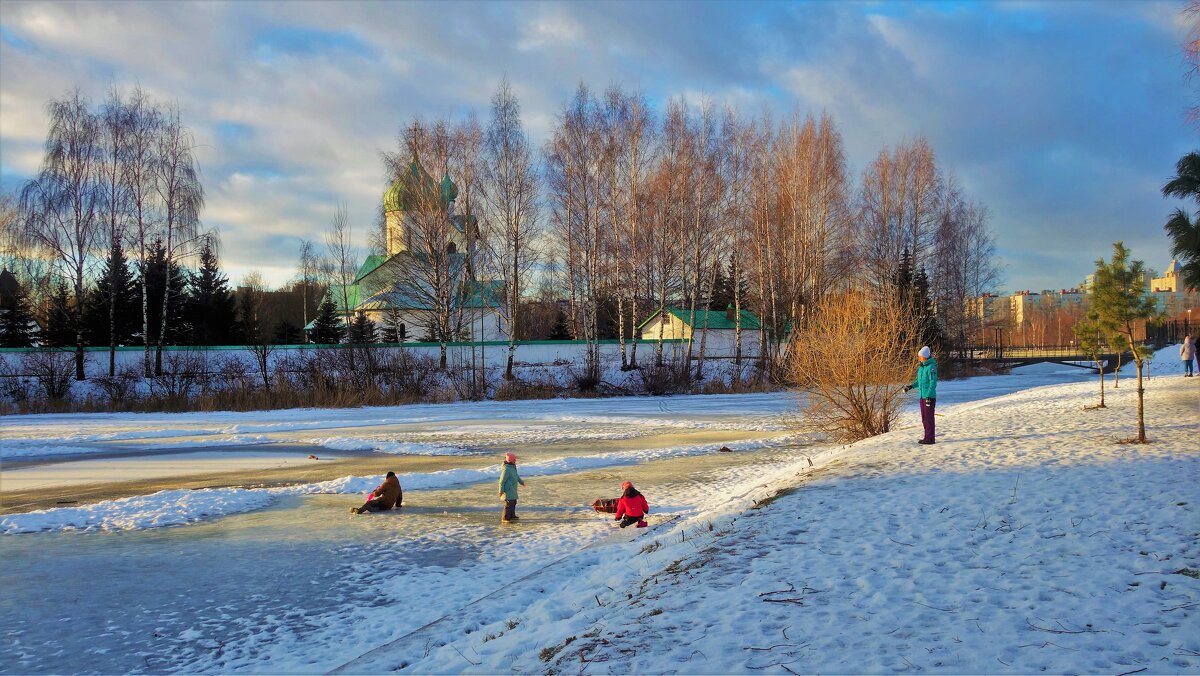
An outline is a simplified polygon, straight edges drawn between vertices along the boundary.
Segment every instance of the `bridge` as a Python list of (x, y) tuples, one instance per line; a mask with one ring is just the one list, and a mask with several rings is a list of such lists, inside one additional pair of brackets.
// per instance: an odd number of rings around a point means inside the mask
[[(1003, 346), (978, 347), (967, 351), (968, 360), (980, 363), (1000, 365), (1012, 368), (1040, 363), (1055, 363), (1096, 371), (1096, 362), (1091, 355), (1082, 352), (1077, 345), (1062, 346), (1019, 347)], [(1122, 353), (1107, 350), (1099, 359), (1103, 373), (1111, 373), (1116, 370), (1118, 363), (1123, 364), (1132, 362), (1132, 354), (1129, 350)]]

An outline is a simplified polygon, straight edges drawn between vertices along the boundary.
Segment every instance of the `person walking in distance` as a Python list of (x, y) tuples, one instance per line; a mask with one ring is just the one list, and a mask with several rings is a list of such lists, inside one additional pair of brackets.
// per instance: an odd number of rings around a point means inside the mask
[(1185, 377), (1193, 377), (1193, 360), (1196, 356), (1196, 346), (1190, 335), (1186, 335), (1180, 349), (1180, 358), (1183, 363), (1185, 372)]
[(917, 356), (919, 361), (916, 380), (904, 388), (905, 393), (917, 387), (919, 393), (921, 414), (924, 431), (924, 437), (917, 443), (926, 444), (935, 444), (935, 415), (937, 372), (937, 365), (928, 346), (923, 346), (918, 352)]
[(525, 486), (524, 482), (519, 476), (516, 466), (517, 456), (511, 452), (507, 452), (502, 467), (499, 482), (499, 496), (504, 499), (505, 507), (501, 523), (507, 523), (518, 520), (515, 511), (518, 498), (518, 486)]

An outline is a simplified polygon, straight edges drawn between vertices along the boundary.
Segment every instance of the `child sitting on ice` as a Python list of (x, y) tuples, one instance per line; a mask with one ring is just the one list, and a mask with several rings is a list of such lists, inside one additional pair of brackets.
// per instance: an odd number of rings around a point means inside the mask
[(644, 517), (648, 512), (648, 504), (644, 496), (636, 490), (631, 482), (627, 481), (622, 484), (623, 493), (618, 502), (615, 520), (619, 522), (621, 529), (636, 523), (638, 528), (647, 527)]
[(401, 505), (402, 499), (402, 489), (397, 476), (394, 472), (388, 471), (382, 484), (369, 494), (367, 500), (363, 506), (356, 508), (351, 507), (351, 512), (359, 514), (366, 512), (374, 512), (390, 510)]

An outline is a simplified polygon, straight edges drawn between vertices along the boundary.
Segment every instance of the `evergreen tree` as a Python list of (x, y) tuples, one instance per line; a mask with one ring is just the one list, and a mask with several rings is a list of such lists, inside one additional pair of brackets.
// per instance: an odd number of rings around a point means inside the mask
[(218, 259), (210, 238), (206, 238), (200, 253), (200, 267), (195, 273), (188, 276), (188, 294), (185, 302), (187, 323), (191, 329), (191, 343), (197, 345), (228, 345), (237, 343), (237, 323), (235, 298), (228, 285), (228, 278), (220, 271)]
[(943, 352), (944, 340), (931, 302), (928, 277), (925, 270), (914, 271), (911, 254), (906, 247), (903, 253), (894, 280), (897, 301), (913, 318), (918, 326), (916, 340), (923, 345), (928, 345), (936, 352)]
[(140, 296), (136, 280), (120, 242), (114, 242), (105, 260), (95, 287), (88, 293), (84, 313), (86, 338), (88, 345), (113, 347), (132, 343), (140, 324)]
[(566, 314), (560, 306), (556, 312), (554, 325), (548, 337), (549, 340), (570, 340), (570, 334)]
[(381, 342), (388, 343), (402, 343), (406, 341), (407, 335), (407, 327), (401, 319), (398, 311), (392, 308), (384, 317), (381, 333)]
[(177, 263), (168, 260), (166, 249), (161, 241), (155, 241), (150, 248), (146, 269), (146, 279), (141, 281), (146, 285), (149, 304), (148, 308), (150, 336), (144, 338), (151, 344), (157, 344), (159, 331), (162, 324), (161, 317), (164, 288), (169, 283), (170, 299), (176, 299), (176, 302), (169, 302), (168, 311), (167, 333), (164, 343), (170, 345), (184, 344), (183, 339), (190, 330), (185, 321), (184, 304), (178, 300), (182, 298), (186, 285), (186, 280)]
[(374, 322), (369, 319), (365, 313), (360, 313), (355, 318), (349, 328), (349, 342), (355, 344), (370, 344), (377, 342), (376, 327)]
[(12, 295), (6, 295), (0, 305), (0, 347), (32, 347), (36, 326), (32, 311), (29, 305), (27, 292), (22, 287), (17, 287)]
[(60, 280), (51, 296), (43, 344), (53, 347), (67, 347), (75, 345), (76, 339), (75, 322), (69, 288), (65, 281)]
[(1131, 261), (1128, 248), (1121, 242), (1115, 242), (1112, 261), (1097, 260), (1092, 297), (1093, 310), (1100, 330), (1107, 334), (1109, 344), (1119, 351), (1130, 349), (1137, 371), (1138, 425), (1136, 442), (1146, 443), (1144, 412), (1143, 370), (1153, 352), (1139, 339), (1139, 326), (1153, 324), (1160, 319), (1155, 298), (1148, 293), (1144, 283), (1145, 269), (1143, 261)]
[(734, 290), (731, 277), (724, 275), (724, 265), (718, 262), (716, 268), (711, 298), (707, 309), (714, 311), (723, 311), (734, 304)]
[(302, 333), (301, 329), (289, 321), (285, 319), (278, 324), (275, 330), (274, 337), (274, 343), (284, 345), (292, 345), (301, 343)]
[(319, 307), (312, 334), (312, 342), (319, 344), (335, 344), (340, 343), (341, 331), (341, 323), (331, 295), (327, 294)]

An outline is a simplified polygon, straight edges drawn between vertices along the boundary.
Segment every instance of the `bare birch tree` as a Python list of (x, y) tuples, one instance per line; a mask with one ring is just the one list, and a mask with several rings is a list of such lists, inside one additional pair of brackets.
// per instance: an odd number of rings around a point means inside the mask
[(100, 181), (100, 167), (102, 155), (100, 120), (90, 111), (90, 101), (77, 89), (61, 99), (52, 99), (46, 108), (50, 122), (41, 169), (36, 177), (25, 185), (21, 193), (21, 210), (29, 239), (52, 254), (61, 267), (61, 273), (71, 282), (74, 298), (71, 314), (71, 323), (76, 337), (75, 354), (75, 379), (84, 380), (84, 326), (82, 318), (88, 268), (103, 235), (103, 225), (98, 211), (103, 197)]
[[(178, 265), (191, 254), (201, 238), (200, 225), (200, 212), (204, 203), (204, 192), (199, 173), (193, 154), (195, 143), (190, 131), (182, 123), (178, 105), (167, 110), (157, 140), (157, 161), (155, 165), (155, 187), (162, 210), (161, 237), (165, 250), (167, 271), (173, 265)], [(171, 301), (178, 302), (182, 299), (171, 299), (170, 284), (165, 284), (163, 293), (161, 317), (155, 356), (155, 375), (162, 375), (162, 354), (168, 327), (169, 309)]]
[(484, 222), (488, 232), (483, 238), (486, 250), (487, 269), (494, 270), (502, 281), (503, 289), (500, 309), (508, 328), (508, 351), (504, 376), (506, 380), (513, 380), (513, 368), (522, 299), (528, 286), (531, 272), (539, 257), (536, 245), (539, 236), (540, 218), (538, 199), (539, 181), (529, 140), (522, 125), (520, 105), (508, 81), (503, 80), (492, 98), (492, 115), (484, 145), (484, 178), (486, 201)]

